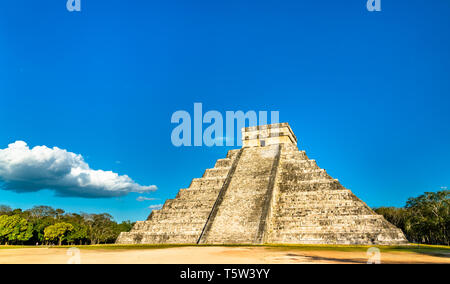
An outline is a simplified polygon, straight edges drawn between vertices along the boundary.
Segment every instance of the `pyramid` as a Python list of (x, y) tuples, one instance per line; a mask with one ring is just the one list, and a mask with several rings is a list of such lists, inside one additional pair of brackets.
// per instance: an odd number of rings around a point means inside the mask
[(120, 244), (285, 244), (375, 244), (387, 245), (408, 243), (402, 231), (377, 214), (335, 179), (330, 176), (302, 151), (297, 148), (297, 139), (287, 123), (242, 128), (243, 148), (229, 151), (225, 159), (219, 159), (213, 168), (206, 170), (202, 178), (194, 178), (188, 188), (180, 190), (175, 199), (168, 199), (160, 210), (153, 210), (146, 221), (138, 221), (130, 232), (122, 232), (116, 242)]

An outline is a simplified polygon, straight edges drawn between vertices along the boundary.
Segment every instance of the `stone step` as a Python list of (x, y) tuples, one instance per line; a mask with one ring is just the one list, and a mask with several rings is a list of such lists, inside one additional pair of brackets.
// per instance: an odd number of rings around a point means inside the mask
[(200, 209), (207, 210), (211, 210), (212, 207), (215, 201), (215, 199), (205, 200), (184, 200), (176, 199), (172, 202), (168, 204), (166, 203), (163, 208), (165, 209), (180, 210), (195, 210)]
[(288, 210), (301, 210), (310, 209), (325, 208), (329, 209), (345, 207), (347, 208), (352, 207), (357, 207), (364, 206), (364, 203), (351, 200), (323, 201), (319, 203), (315, 203), (310, 201), (299, 200), (297, 201), (280, 202), (279, 209)]
[(359, 206), (360, 200), (355, 196), (351, 194), (341, 194), (327, 195), (311, 196), (296, 194), (298, 192), (288, 192), (290, 193), (279, 197), (278, 201), (280, 206), (284, 206), (289, 204), (302, 205), (307, 205), (312, 203), (316, 203), (333, 204), (338, 206), (342, 204), (353, 202), (357, 202)]
[(229, 168), (211, 168), (213, 169), (208, 169), (204, 172), (203, 177), (204, 178), (226, 178), (228, 174), (229, 170)]
[(301, 187), (294, 189), (286, 189), (279, 185), (279, 191), (277, 194), (277, 200), (288, 203), (292, 201), (316, 202), (337, 201), (348, 201), (352, 200), (356, 201), (360, 201), (352, 192), (345, 189), (339, 190), (332, 190), (334, 189), (326, 190), (314, 190), (310, 187)]
[(299, 209), (291, 208), (282, 208), (275, 210), (274, 215), (275, 218), (282, 216), (303, 217), (315, 218), (319, 216), (338, 215), (342, 216), (351, 215), (357, 215), (370, 213), (370, 209), (364, 207), (360, 207), (356, 208), (347, 206), (348, 207), (320, 208), (297, 208)]
[(312, 183), (308, 182), (298, 182), (292, 186), (288, 184), (281, 182), (277, 182), (277, 185), (282, 195), (293, 195), (291, 196), (306, 194), (310, 194), (310, 196), (314, 196), (318, 194), (325, 195), (329, 195), (340, 194), (340, 191), (345, 191), (350, 192), (349, 190), (344, 188), (341, 184), (335, 181), (326, 180), (322, 180), (323, 182)]
[(282, 178), (283, 182), (289, 185), (293, 186), (296, 184), (306, 181), (314, 181), (322, 179), (331, 180), (332, 180), (331, 176), (330, 176), (324, 171), (305, 172), (299, 171), (286, 171), (286, 169), (283, 169), (283, 172), (288, 172), (288, 174), (282, 175)]
[(288, 176), (282, 174), (282, 180), (281, 178), (282, 183), (291, 186), (305, 186), (310, 185), (317, 186), (315, 185), (325, 184), (325, 186), (327, 186), (326, 184), (330, 184), (339, 183), (339, 179), (329, 178), (323, 178), (307, 180), (294, 179), (290, 179), (286, 177)]
[(280, 159), (280, 163), (281, 167), (287, 167), (291, 166), (292, 167), (296, 170), (309, 169), (315, 169), (319, 168), (315, 160), (307, 160), (299, 159), (283, 158), (285, 159)]
[(326, 173), (326, 170), (325, 169), (317, 168), (305, 168), (307, 169), (303, 169), (299, 172), (302, 174), (311, 173)]
[(213, 205), (215, 200), (213, 199), (207, 200), (209, 201), (202, 200), (192, 199), (194, 200), (178, 199), (168, 199), (160, 210), (162, 212), (167, 212), (176, 210), (181, 212), (182, 211), (192, 211), (205, 210), (209, 210), (211, 209)]
[(206, 202), (210, 200), (215, 200), (220, 190), (220, 188), (214, 188), (216, 189), (196, 190), (192, 189), (180, 190), (178, 194), (177, 195), (176, 200), (195, 200), (204, 201)]
[(187, 227), (198, 226), (202, 226), (200, 225), (204, 223), (202, 222), (193, 222), (189, 223), (183, 222), (179, 220), (151, 220), (149, 221), (138, 221), (133, 228), (132, 231), (137, 231), (144, 230), (149, 227), (152, 226), (156, 226), (162, 224), (168, 224), (176, 226), (178, 225)]
[(222, 187), (223, 184), (225, 180), (225, 177), (215, 177), (211, 178), (194, 178), (192, 181), (190, 187), (189, 185), (189, 189), (204, 189), (211, 188)]
[(157, 221), (162, 223), (166, 222), (170, 223), (174, 221), (183, 222), (193, 222), (195, 223), (200, 222), (204, 222), (208, 216), (211, 210), (198, 210), (194, 211), (180, 210), (176, 210), (168, 212), (154, 212), (151, 216), (148, 221)]
[(233, 149), (235, 150), (229, 150), (226, 157), (228, 159), (234, 160), (234, 159), (239, 152), (241, 150), (237, 149)]
[(300, 180), (284, 180), (284, 176), (280, 179), (282, 180), (277, 182), (277, 184), (282, 191), (312, 191), (332, 189), (344, 189), (344, 187), (338, 183), (337, 179), (332, 179), (326, 178), (311, 180), (304, 181)]
[(358, 215), (342, 215), (334, 216), (332, 215), (328, 216), (316, 215), (312, 215), (312, 217), (307, 219), (305, 217), (297, 218), (293, 218), (289, 216), (282, 216), (278, 217), (275, 221), (280, 222), (291, 222), (297, 220), (301, 220), (315, 222), (326, 222), (330, 221), (341, 222), (356, 222), (359, 220), (372, 220), (370, 221), (377, 220), (384, 220), (383, 216), (375, 214), (362, 214)]
[(188, 209), (180, 208), (175, 209), (171, 208), (169, 208), (165, 210), (154, 210), (153, 214), (152, 214), (155, 219), (157, 215), (158, 216), (169, 216), (167, 215), (176, 216), (192, 216), (190, 215), (209, 213), (211, 209), (206, 209), (198, 208), (194, 210), (193, 208), (186, 208)]
[(140, 231), (150, 233), (161, 233), (170, 232), (176, 234), (200, 234), (203, 228), (204, 222), (198, 223), (158, 223), (148, 222), (131, 231), (133, 232), (138, 232)]
[[(292, 226), (289, 227), (277, 226), (270, 227), (275, 231), (285, 234), (292, 233), (310, 233), (333, 232), (377, 232), (381, 230), (379, 225), (373, 224), (371, 225), (355, 225), (351, 226), (345, 225), (340, 226), (336, 225), (331, 226), (310, 226), (312, 227), (304, 226), (296, 226), (298, 227)], [(390, 229), (389, 227), (384, 229)]]
[(326, 197), (329, 200), (337, 199), (341, 197), (345, 198), (349, 197), (356, 198), (356, 196), (349, 190), (341, 186), (341, 187), (336, 186), (327, 184), (319, 185), (310, 185), (306, 184), (302, 186), (291, 191), (286, 190), (282, 192), (279, 197), (282, 198), (287, 198), (309, 200), (321, 200)]
[(191, 228), (183, 227), (171, 226), (171, 224), (169, 229), (166, 229), (160, 227), (162, 226), (157, 226), (149, 227), (144, 230), (137, 232), (139, 231), (133, 231), (133, 233), (146, 232), (144, 233), (153, 234), (168, 234), (170, 231), (170, 234), (189, 235), (193, 235), (200, 236), (202, 229), (202, 227)]
[(169, 224), (181, 222), (186, 223), (205, 223), (208, 216), (209, 215), (203, 215), (203, 214), (200, 216), (170, 216), (163, 218), (158, 217), (158, 218), (148, 220), (148, 221), (158, 223), (162, 225), (165, 224)]
[(386, 230), (375, 232), (332, 232), (310, 233), (303, 234), (301, 233), (273, 233), (270, 238), (273, 243), (288, 243), (311, 244), (383, 244), (391, 244), (392, 241), (405, 242), (401, 232), (398, 230)]
[(232, 162), (233, 160), (229, 158), (224, 158), (226, 159), (219, 159), (216, 161), (215, 168), (230, 168), (232, 166)]
[(332, 231), (341, 230), (345, 231), (350, 230), (360, 229), (364, 230), (385, 228), (391, 228), (385, 224), (387, 224), (387, 221), (381, 220), (361, 220), (357, 222), (336, 222), (332, 221), (324, 222), (318, 222), (314, 220), (297, 220), (290, 222), (273, 222), (272, 227), (273, 229), (278, 231), (287, 232), (291, 230), (304, 232), (305, 231)]
[(301, 235), (310, 234), (320, 234), (325, 233), (323, 234), (332, 233), (336, 234), (357, 233), (379, 233), (387, 229), (380, 229), (380, 227), (374, 226), (356, 226), (351, 228), (347, 226), (348, 227), (335, 227), (330, 227), (310, 228), (306, 227), (292, 228), (281, 228), (273, 227), (272, 230), (279, 232), (280, 235), (285, 234), (303, 234)]
[(143, 232), (138, 232), (134, 233), (131, 232), (127, 233), (121, 233), (116, 243), (125, 244), (190, 244), (195, 244), (199, 236), (198, 234), (173, 234), (168, 232), (159, 234), (155, 234)]
[(281, 153), (280, 158), (284, 160), (284, 159), (303, 160), (309, 160), (309, 159), (304, 151), (287, 151), (282, 149)]
[(338, 207), (344, 205), (349, 205), (360, 206), (364, 204), (354, 196), (348, 195), (337, 195), (333, 196), (311, 197), (311, 199), (307, 198), (303, 198), (293, 195), (295, 196), (283, 196), (279, 198), (277, 206), (284, 207), (300, 207), (315, 206), (319, 206), (323, 205), (328, 207), (333, 206)]

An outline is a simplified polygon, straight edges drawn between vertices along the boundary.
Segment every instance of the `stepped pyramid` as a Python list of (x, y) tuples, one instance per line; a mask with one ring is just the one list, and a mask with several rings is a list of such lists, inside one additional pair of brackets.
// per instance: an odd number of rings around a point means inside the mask
[(193, 179), (188, 189), (180, 189), (175, 199), (167, 200), (161, 210), (154, 210), (146, 221), (137, 222), (131, 232), (122, 232), (116, 241), (120, 244), (151, 244), (174, 243), (203, 244), (254, 244), (275, 243), (308, 244), (397, 244), (408, 243), (402, 231), (377, 214), (351, 192), (330, 176), (302, 151), (298, 150), (296, 137), (287, 123), (281, 123), (247, 128), (242, 129), (243, 145), (241, 149), (229, 151), (225, 159), (218, 159), (214, 168), (206, 170), (202, 178)]

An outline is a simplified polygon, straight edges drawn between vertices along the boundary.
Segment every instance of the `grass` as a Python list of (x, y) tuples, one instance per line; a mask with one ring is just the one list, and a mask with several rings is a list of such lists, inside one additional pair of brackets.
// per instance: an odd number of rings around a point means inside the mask
[(31, 248), (35, 246), (16, 245), (7, 245), (9, 246), (4, 245), (0, 245), (0, 250), (3, 249), (14, 249), (27, 248)]

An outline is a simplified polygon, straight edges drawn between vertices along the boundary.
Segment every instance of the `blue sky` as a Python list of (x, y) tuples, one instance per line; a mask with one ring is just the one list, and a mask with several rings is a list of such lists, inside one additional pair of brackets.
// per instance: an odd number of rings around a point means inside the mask
[[(110, 198), (56, 197), (52, 190), (23, 193), (0, 189), (0, 203), (23, 208), (44, 204), (77, 212), (109, 212), (118, 220), (143, 220), (150, 213), (149, 206), (163, 203), (166, 198), (174, 198), (178, 190), (188, 186), (192, 178), (199, 177), (232, 147), (174, 147), (171, 143), (171, 115), (178, 110), (193, 112), (193, 103), (202, 102), (204, 111), (279, 110), (281, 122), (289, 122), (299, 140), (299, 147), (370, 206), (402, 206), (408, 197), (450, 185), (450, 2), (446, 0), (382, 1), (382, 12), (369, 13), (364, 0), (340, 1), (248, 1), (244, 0), (210, 1), (119, 1), (81, 0), (82, 12), (67, 12), (66, 1), (34, 1), (16, 0), (3, 2), (0, 11), (0, 150), (20, 139), (31, 147), (42, 145), (59, 148), (82, 155), (92, 169), (109, 171), (128, 176), (140, 185), (157, 185), (157, 191), (144, 194), (136, 193)], [(138, 195), (158, 199), (137, 202)]]

